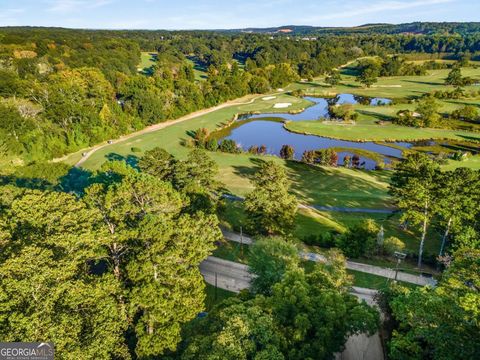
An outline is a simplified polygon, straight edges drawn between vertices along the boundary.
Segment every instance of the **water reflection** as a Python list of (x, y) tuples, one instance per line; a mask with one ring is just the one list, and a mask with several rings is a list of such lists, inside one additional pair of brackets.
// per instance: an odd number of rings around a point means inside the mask
[[(382, 155), (383, 162), (388, 165), (391, 161), (389, 157), (401, 158), (402, 150), (411, 147), (411, 143), (401, 142), (392, 143), (393, 146), (383, 145), (372, 142), (355, 142), (311, 135), (305, 135), (289, 132), (283, 126), (283, 121), (297, 121), (316, 120), (329, 117), (328, 109), (329, 105), (342, 104), (355, 104), (359, 103), (376, 106), (390, 103), (390, 99), (362, 97), (350, 94), (341, 94), (332, 98), (304, 97), (308, 100), (316, 104), (297, 114), (281, 113), (271, 113), (240, 116), (237, 121), (221, 138), (235, 140), (245, 151), (252, 146), (266, 145), (268, 154), (279, 155), (280, 150), (283, 145), (291, 145), (295, 150), (295, 159), (300, 160), (304, 151), (331, 148), (335, 148), (339, 159), (338, 163), (342, 166), (345, 155), (354, 156), (355, 149), (366, 150)], [(359, 154), (361, 164), (367, 169), (374, 169), (376, 164), (375, 160)]]

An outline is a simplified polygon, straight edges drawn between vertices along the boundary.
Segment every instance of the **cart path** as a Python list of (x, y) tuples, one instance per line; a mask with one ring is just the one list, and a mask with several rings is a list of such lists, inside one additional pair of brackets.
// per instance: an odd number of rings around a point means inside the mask
[[(346, 260), (346, 267), (347, 269), (370, 274), (380, 276), (389, 279), (395, 279), (395, 275), (396, 271), (393, 269)], [(397, 276), (397, 280), (410, 283), (421, 286), (436, 286), (437, 281), (431, 277), (407, 273), (399, 270)], [(223, 235), (226, 240), (249, 245), (253, 243), (253, 239), (248, 236), (223, 229), (222, 230)], [(308, 252), (300, 252), (301, 257), (307, 260), (317, 262), (326, 262), (327, 260), (325, 256), (319, 254)]]
[[(321, 211), (345, 212), (358, 213), (368, 213), (389, 214), (393, 214), (398, 210), (394, 209), (382, 208), (383, 209), (367, 208), (341, 207), (330, 206), (316, 205), (298, 204), (298, 208), (309, 209)], [(227, 199), (233, 201), (244, 201), (245, 199), (241, 197), (235, 195), (227, 194), (223, 194), (222, 196)]]
[[(152, 125), (138, 131), (124, 135), (111, 141), (111, 143), (102, 143), (94, 146), (85, 151), (85, 155), (75, 164), (75, 167), (79, 167), (93, 154), (97, 151), (111, 145), (119, 143), (137, 136), (157, 131), (182, 122), (196, 118), (227, 107), (251, 104), (260, 98), (267, 96), (264, 94), (262, 95), (256, 95), (248, 101), (241, 101), (243, 98), (252, 96), (251, 94), (244, 97), (228, 101), (219, 105), (209, 108), (196, 111), (174, 120), (170, 120)], [(73, 154), (67, 154), (67, 155), (51, 160), (54, 162), (59, 162), (63, 161)], [(281, 94), (284, 92), (279, 92), (272, 94), (275, 95)]]

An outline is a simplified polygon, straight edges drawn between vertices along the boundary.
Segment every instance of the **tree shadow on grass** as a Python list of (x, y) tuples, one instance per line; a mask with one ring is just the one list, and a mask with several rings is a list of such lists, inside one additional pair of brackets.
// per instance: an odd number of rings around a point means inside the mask
[(139, 157), (135, 155), (130, 154), (126, 156), (118, 154), (119, 153), (109, 153), (105, 155), (105, 158), (109, 161), (123, 161), (127, 163), (130, 166), (138, 170), (138, 165)]
[(358, 89), (361, 88), (363, 88), (363, 86), (355, 84), (350, 83), (344, 84), (346, 83), (342, 83), (340, 84), (346, 87)]
[[(387, 196), (385, 188), (375, 184), (375, 180), (369, 181), (361, 176), (354, 176), (354, 172), (365, 173), (365, 170), (353, 170), (351, 175), (337, 170), (334, 168), (325, 168), (317, 166), (309, 165), (296, 161), (286, 161), (289, 177), (292, 182), (292, 191), (297, 194), (301, 202), (314, 205), (327, 206), (359, 207), (368, 208), (381, 208), (387, 205), (385, 200)], [(372, 172), (373, 177), (376, 172)]]
[(436, 86), (441, 86), (445, 85), (443, 83), (433, 82), (424, 81), (414, 80), (402, 80), (405, 82), (419, 84), (429, 85)]
[(480, 152), (480, 147), (476, 146), (471, 146), (464, 144), (452, 144), (446, 143), (441, 145), (444, 148), (449, 149), (455, 151), (470, 152), (474, 154), (476, 154)]
[(357, 112), (361, 114), (366, 116), (370, 116), (378, 120), (383, 121), (391, 121), (395, 118), (393, 117), (388, 115), (375, 112), (366, 110), (357, 110)]
[(478, 137), (472, 136), (461, 134), (456, 134), (457, 136), (470, 141), (479, 142), (480, 140), (480, 136)]
[(256, 172), (260, 169), (261, 165), (265, 163), (267, 161), (259, 158), (253, 157), (249, 159), (253, 166), (233, 166), (234, 172), (237, 175), (248, 179), (251, 180)]
[(479, 107), (480, 109), (480, 103), (471, 103), (463, 101), (445, 100), (444, 101), (451, 104), (458, 105), (470, 106)]
[[(306, 81), (304, 82), (297, 82), (297, 84), (310, 86), (311, 87), (326, 88), (330, 88), (331, 86), (310, 81)], [(291, 91), (289, 94), (291, 95)]]
[(53, 180), (49, 180), (40, 176), (30, 177), (18, 176), (14, 174), (6, 175), (0, 175), (0, 185), (15, 185), (16, 187), (35, 190), (65, 192), (79, 195), (83, 194), (85, 189), (93, 182), (93, 175), (91, 171), (76, 167), (72, 167), (66, 174)]

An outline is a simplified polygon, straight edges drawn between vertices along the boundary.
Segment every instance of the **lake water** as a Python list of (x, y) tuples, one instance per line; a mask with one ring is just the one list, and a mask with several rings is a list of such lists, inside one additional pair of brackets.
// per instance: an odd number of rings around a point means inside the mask
[[(325, 98), (305, 97), (315, 104), (299, 114), (277, 113), (248, 115), (240, 116), (236, 123), (224, 131), (221, 139), (232, 139), (246, 151), (251, 146), (265, 145), (269, 154), (279, 155), (280, 150), (283, 145), (291, 145), (295, 150), (295, 159), (301, 159), (304, 150), (315, 150), (336, 147), (349, 148), (344, 151), (338, 151), (339, 165), (343, 165), (343, 160), (346, 155), (354, 156), (354, 149), (368, 150), (383, 155), (383, 160), (387, 165), (391, 162), (389, 157), (401, 158), (402, 150), (395, 147), (368, 142), (357, 142), (332, 139), (325, 137), (292, 133), (284, 129), (283, 121), (294, 121), (317, 120), (321, 118), (328, 118), (328, 106), (333, 104), (358, 103), (374, 105), (391, 103), (389, 99), (356, 97), (351, 94), (341, 94), (334, 98)], [(376, 161), (358, 154), (361, 158), (361, 162), (366, 169), (375, 169)], [(413, 144), (402, 142), (391, 143), (398, 147), (406, 149)]]

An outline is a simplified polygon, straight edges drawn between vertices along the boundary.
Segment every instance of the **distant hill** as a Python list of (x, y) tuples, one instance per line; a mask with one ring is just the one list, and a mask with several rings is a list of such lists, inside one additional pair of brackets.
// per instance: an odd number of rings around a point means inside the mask
[(319, 35), (317, 36), (330, 34), (339, 35), (375, 33), (382, 34), (398, 34), (402, 33), (419, 34), (452, 34), (456, 33), (461, 34), (480, 33), (480, 22), (412, 22), (414, 23), (396, 24), (387, 24), (383, 23), (369, 24), (353, 27), (321, 27), (302, 25), (287, 25), (278, 27), (262, 28), (251, 28), (224, 30), (222, 31), (231, 32), (256, 33), (262, 34), (291, 35), (297, 36), (306, 35), (310, 36)]

